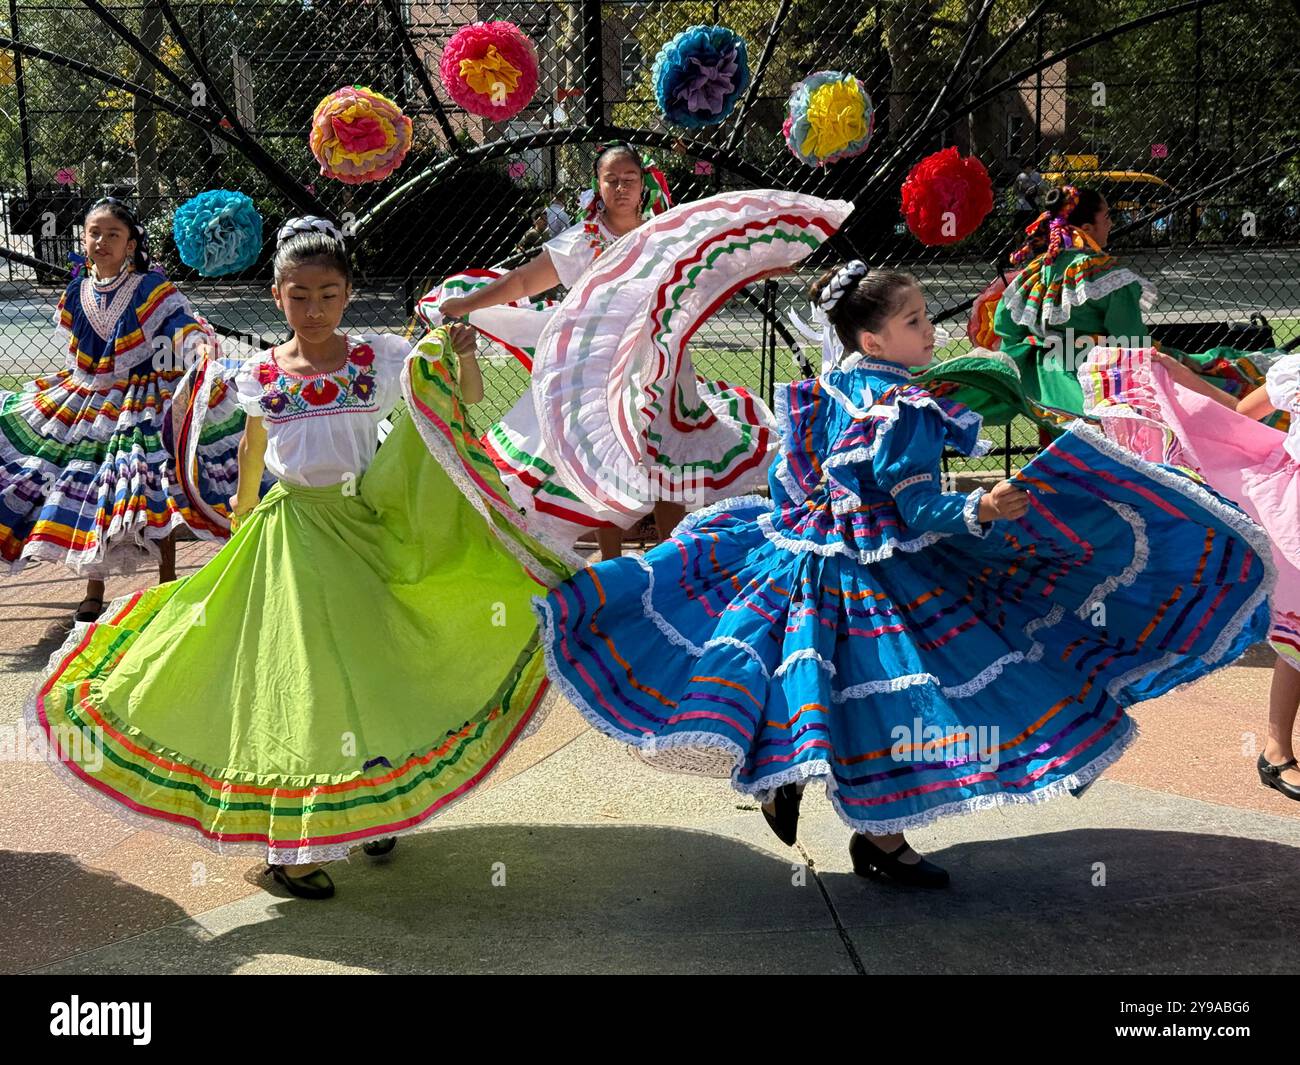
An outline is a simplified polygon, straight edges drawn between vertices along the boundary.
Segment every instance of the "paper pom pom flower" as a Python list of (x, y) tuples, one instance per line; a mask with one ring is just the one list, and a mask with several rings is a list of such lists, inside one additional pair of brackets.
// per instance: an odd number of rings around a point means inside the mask
[(382, 180), (398, 168), (404, 160), (412, 144), (412, 122), (392, 100), (368, 88), (353, 86), (340, 89), (321, 100), (314, 111), (310, 139), (310, 148), (320, 166), (322, 174), (348, 184), (357, 184)]
[(536, 91), (538, 82), (538, 63), (535, 45), (515, 24), (507, 21), (474, 22), (457, 31), (446, 44), (440, 62), (440, 74), (444, 87), (455, 102), (469, 112), (497, 121), (505, 121), (517, 114), (530, 102)]
[(262, 220), (251, 199), (243, 193), (225, 190), (211, 190), (199, 194), (178, 208), (173, 219), (173, 234), (182, 262), (207, 277), (236, 273), (250, 267), (256, 262), (263, 245)]
[(666, 121), (676, 126), (698, 128), (723, 122), (732, 111), (750, 81), (745, 41), (727, 27), (696, 25), (682, 32), (663, 45), (655, 60), (652, 76), (658, 106)]
[(902, 213), (911, 232), (925, 245), (946, 245), (958, 242), (974, 232), (993, 207), (993, 193), (990, 178), (984, 165), (973, 156), (961, 157), (956, 147), (949, 147), (922, 160), (912, 168), (902, 186)]
[(835, 71), (821, 71), (813, 74), (796, 85), (789, 99), (783, 132), (788, 149), (798, 158), (810, 166), (822, 166), (865, 152), (873, 132), (874, 112), (872, 102), (863, 84), (854, 75)]

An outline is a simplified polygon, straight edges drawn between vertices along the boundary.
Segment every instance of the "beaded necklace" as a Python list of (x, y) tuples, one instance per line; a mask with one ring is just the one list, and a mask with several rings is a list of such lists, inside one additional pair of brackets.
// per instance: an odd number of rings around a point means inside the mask
[[(124, 270), (106, 282), (96, 282), (92, 276), (83, 277), (80, 294), (82, 310), (97, 335), (104, 341), (112, 340), (119, 321), (144, 276), (129, 269)], [(97, 296), (106, 297), (102, 302)]]

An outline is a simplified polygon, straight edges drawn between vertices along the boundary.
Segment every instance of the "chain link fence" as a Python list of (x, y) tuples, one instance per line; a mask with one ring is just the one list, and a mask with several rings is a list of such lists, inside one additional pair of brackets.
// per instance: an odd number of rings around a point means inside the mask
[[(522, 262), (550, 235), (546, 210), (555, 202), (576, 221), (597, 143), (622, 135), (665, 171), (677, 202), (732, 188), (774, 186), (856, 202), (847, 229), (794, 276), (750, 286), (700, 330), (691, 348), (701, 374), (751, 386), (770, 400), (775, 383), (798, 374), (799, 339), (785, 324), (786, 310), (803, 307), (806, 285), (830, 259), (852, 256), (914, 272), (948, 335), (939, 358), (965, 351), (968, 304), (994, 277), (1046, 187), (1066, 181), (1103, 190), (1117, 220), (1111, 248), (1163, 293), (1149, 324), (1181, 348), (1198, 349), (1232, 338), (1284, 344), (1300, 336), (1300, 25), (1293, 0), (1154, 2), (1143, 0), (901, 0), (841, 6), (803, 0), (482, 3), (321, 0), (102, 3), (65, 0), (2, 0), (0, 27), (0, 389), (62, 367), (65, 355), (48, 324), (89, 202), (108, 192), (138, 203), (160, 262), (202, 313), (245, 348), (275, 343), (285, 331), (268, 294), (272, 236), (285, 217), (310, 211), (335, 217), (354, 231), (359, 290), (345, 322), (352, 329), (412, 331), (414, 302), (439, 279), (463, 268)], [(674, 33), (700, 22), (726, 25), (746, 38), (752, 79), (747, 95), (726, 123), (700, 131), (680, 131), (661, 121), (650, 74), (657, 51)], [(313, 107), (328, 92), (355, 83), (391, 96), (415, 121), (415, 144), (402, 169), (375, 185), (346, 186), (322, 177), (306, 143)], [(463, 24), (492, 18), (513, 20), (537, 43), (541, 73), (534, 102), (510, 122), (494, 123), (460, 110), (445, 93), (436, 73), (443, 44)], [(951, 248), (926, 248), (905, 230), (899, 212), (899, 183), (917, 159), (952, 143), (982, 159), (994, 180), (996, 209), (974, 236)], [(857, 74), (875, 101), (875, 134), (866, 154), (823, 169), (808, 168), (787, 152), (780, 132), (791, 83), (827, 67)], [(191, 196), (216, 187), (250, 194), (266, 221), (267, 245), (257, 266), (232, 278), (203, 278), (181, 265), (171, 235), (172, 211)], [(528, 384), (524, 368), (504, 358), (488, 365), (481, 424), (507, 410)], [(998, 470), (1037, 442), (1036, 428), (1013, 422), (998, 453), (970, 464)]]

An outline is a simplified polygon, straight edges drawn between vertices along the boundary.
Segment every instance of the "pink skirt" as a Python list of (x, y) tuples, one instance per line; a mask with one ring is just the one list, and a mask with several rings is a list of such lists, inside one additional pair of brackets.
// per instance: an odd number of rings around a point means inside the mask
[(1300, 670), (1300, 467), (1283, 447), (1288, 435), (1175, 383), (1164, 368), (1152, 360), (1150, 349), (1095, 348), (1079, 372), (1087, 415), (1099, 419), (1109, 437), (1145, 459), (1188, 468), (1201, 476), (1210, 488), (1242, 508), (1269, 536), (1278, 573), (1269, 642), (1285, 661)]

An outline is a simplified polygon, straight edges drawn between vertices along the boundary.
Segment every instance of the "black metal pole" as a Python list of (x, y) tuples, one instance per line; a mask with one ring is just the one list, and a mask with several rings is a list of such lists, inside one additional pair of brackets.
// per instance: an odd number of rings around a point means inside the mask
[(584, 86), (584, 124), (594, 131), (601, 130), (605, 124), (603, 45), (599, 0), (584, 0), (581, 5), (582, 66)]
[[(18, 102), (19, 130), (23, 158), (25, 179), (29, 194), (34, 183), (34, 174), (31, 139), (26, 102), (26, 90), (23, 60), (21, 53), (15, 51), (13, 55), (15, 74), (15, 84)], [(21, 39), (18, 21), (17, 0), (9, 0), (10, 20), (10, 35), (16, 41)]]
[(748, 87), (740, 103), (736, 117), (723, 149), (729, 152), (735, 148), (743, 132), (750, 108), (757, 98), (780, 33), (781, 27), (791, 6), (791, 0), (783, 0), (777, 10), (765, 41), (763, 50)]
[(328, 214), (320, 201), (289, 175), (280, 164), (255, 141), (247, 139), (213, 121), (211, 108), (205, 114), (171, 100), (129, 79), (82, 61), (0, 35), (0, 46), (86, 75), (108, 85), (124, 90), (166, 112), (231, 144), (268, 175), (279, 187), (289, 201), (298, 205), (305, 213)]
[(767, 361), (767, 405), (769, 409), (776, 407), (776, 281), (771, 276), (763, 284), (764, 319), (771, 322), (774, 328), (762, 330), (767, 334), (767, 351), (762, 352)]
[(396, 0), (384, 0), (386, 9), (403, 51), (428, 102), (429, 107), (445, 138), (448, 150), (458, 156), (464, 154), (465, 148), (456, 137), (454, 129), (438, 97), (431, 77), (422, 60), (409, 28), (402, 16), (402, 12)]
[[(954, 120), (971, 114), (1006, 91), (1026, 81), (1029, 77), (1088, 49), (1122, 35), (1168, 19), (1175, 18), (1201, 8), (1225, 4), (1229, 0), (1186, 0), (1171, 7), (1148, 13), (1076, 41), (1055, 51), (1050, 58), (1042, 58), (1040, 45), (1038, 59), (967, 100), (958, 108), (950, 108), (914, 133), (912, 140), (918, 141), (937, 132)], [(874, 171), (864, 184), (854, 202), (859, 201), (892, 176), (901, 159), (901, 153), (896, 151), (889, 159)]]
[[(1043, 74), (1040, 68), (1035, 74), (1035, 101), (1034, 158), (1031, 165), (1031, 169), (1036, 169), (1041, 165), (1042, 139)], [(1036, 27), (1036, 58), (1041, 60), (1043, 51), (1043, 34), (1042, 23), (1040, 20)]]
[[(1201, 8), (1195, 12), (1194, 28), (1195, 44), (1194, 48), (1193, 103), (1193, 158), (1200, 161), (1201, 92), (1203, 29)], [(1190, 218), (1189, 233), (1192, 243), (1196, 240), (1199, 227), (1199, 211), (1196, 205), (1192, 204), (1189, 209)]]

